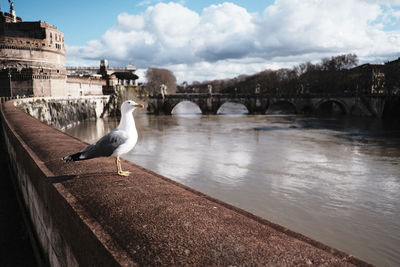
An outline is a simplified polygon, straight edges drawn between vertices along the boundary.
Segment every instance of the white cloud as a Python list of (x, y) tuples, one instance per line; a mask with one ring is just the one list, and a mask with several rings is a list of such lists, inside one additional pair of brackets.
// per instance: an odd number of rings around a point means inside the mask
[(372, 3), (383, 5), (396, 6), (400, 6), (400, 0), (363, 0), (363, 2)]
[[(271, 51), (273, 55), (295, 54), (300, 54), (306, 52), (328, 52), (332, 53), (351, 52), (360, 52), (366, 48), (373, 52), (382, 52), (378, 43), (383, 42), (385, 43), (390, 42), (388, 36), (373, 24), (381, 13), (381, 9), (379, 5), (356, 0), (350, 1), (343, 1), (339, 3), (336, 1), (328, 1), (310, 0), (306, 1), (292, 0), (277, 0), (274, 5), (270, 6), (265, 10), (259, 33), (266, 38), (262, 39), (262, 44), (265, 51)], [(393, 44), (394, 50), (397, 44)]]
[(223, 58), (240, 58), (249, 53), (254, 47), (255, 18), (243, 8), (230, 3), (225, 3), (220, 5), (213, 5), (205, 9), (201, 15), (201, 19), (197, 27), (194, 39), (197, 41), (196, 54), (204, 59), (213, 60), (217, 60)]
[(249, 13), (246, 9), (231, 3), (212, 5), (204, 9), (200, 15), (177, 2), (161, 3), (149, 7), (141, 14), (122, 13), (117, 18), (116, 24), (104, 33), (100, 39), (88, 42), (82, 47), (67, 47), (68, 62), (93, 61), (97, 63), (99, 59), (106, 58), (115, 65), (135, 64), (138, 68), (145, 69), (153, 66), (170, 68), (176, 75), (179, 81), (206, 80), (232, 77), (245, 73), (249, 74), (268, 68), (288, 67), (304, 61), (314, 61), (323, 57), (336, 55), (342, 53), (356, 53), (362, 61), (378, 61), (394, 59), (400, 55), (400, 29), (385, 31), (385, 27), (395, 25), (399, 20), (399, 1), (349, 0), (340, 2), (316, 0), (277, 0), (261, 13)]

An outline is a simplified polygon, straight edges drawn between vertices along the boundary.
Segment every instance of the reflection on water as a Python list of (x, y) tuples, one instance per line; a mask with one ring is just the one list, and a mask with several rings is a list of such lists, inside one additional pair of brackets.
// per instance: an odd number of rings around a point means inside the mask
[[(240, 115), (203, 116), (199, 115), (171, 116), (155, 116), (138, 114), (136, 118), (139, 135), (139, 142), (135, 149), (123, 157), (129, 160), (217, 198), (242, 208), (375, 264), (382, 266), (400, 266), (400, 125), (371, 119), (355, 119), (310, 118), (298, 116)], [(66, 132), (91, 143), (115, 127), (118, 122), (114, 120), (86, 121)]]
[(248, 113), (248, 109), (243, 104), (230, 102), (226, 102), (221, 106), (217, 112), (217, 114), (246, 114)]
[(173, 108), (173, 109), (171, 113), (174, 114), (201, 114), (201, 111), (199, 107), (194, 103), (190, 101), (183, 101), (179, 103)]

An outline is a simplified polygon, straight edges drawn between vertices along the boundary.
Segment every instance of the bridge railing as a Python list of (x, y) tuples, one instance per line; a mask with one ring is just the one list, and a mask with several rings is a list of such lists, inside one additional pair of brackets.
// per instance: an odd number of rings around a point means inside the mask
[[(324, 94), (316, 93), (291, 94), (267, 93), (231, 93), (211, 93), (213, 94), (207, 93), (179, 93), (163, 95), (165, 99), (166, 98), (205, 98), (212, 97), (243, 98), (255, 97), (268, 98), (317, 98), (315, 97), (322, 98), (347, 97), (353, 97), (357, 95), (355, 92), (350, 92), (348, 93), (333, 94), (325, 93)], [(159, 98), (163, 98), (161, 94), (151, 95), (149, 97), (155, 99)]]

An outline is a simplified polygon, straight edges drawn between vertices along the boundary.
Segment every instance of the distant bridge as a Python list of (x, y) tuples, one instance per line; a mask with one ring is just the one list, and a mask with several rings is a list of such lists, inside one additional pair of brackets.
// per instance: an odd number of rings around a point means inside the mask
[(304, 113), (311, 114), (319, 110), (324, 110), (334, 107), (339, 110), (342, 114), (355, 114), (360, 113), (363, 115), (371, 115), (381, 118), (384, 111), (386, 102), (394, 100), (400, 102), (400, 95), (366, 95), (344, 94), (319, 94), (284, 95), (270, 94), (221, 94), (199, 93), (179, 93), (175, 94), (149, 96), (149, 108), (157, 114), (160, 113), (170, 115), (175, 107), (180, 103), (185, 101), (189, 101), (196, 104), (200, 109), (203, 114), (217, 114), (222, 105), (226, 103), (239, 103), (243, 105), (247, 108), (249, 114), (264, 114), (268, 111), (286, 110), (298, 114)]

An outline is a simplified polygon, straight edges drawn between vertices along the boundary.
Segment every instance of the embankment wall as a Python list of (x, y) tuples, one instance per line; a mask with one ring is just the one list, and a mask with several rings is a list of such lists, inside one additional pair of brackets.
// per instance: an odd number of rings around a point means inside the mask
[(298, 265), (339, 266), (369, 266), (365, 262), (311, 239), (210, 197), (136, 165), (122, 160), (123, 168), (132, 172), (128, 178), (116, 175), (115, 158), (101, 158), (84, 161), (68, 163), (61, 161), (61, 157), (80, 150), (88, 144), (69, 136), (56, 129), (37, 120), (14, 105), (16, 101), (9, 101), (1, 106), (2, 129), (10, 160), (15, 182), (20, 189), (46, 258), (52, 266), (117, 266), (192, 265), (203, 266), (230, 265), (293, 266)]
[(92, 96), (90, 97), (60, 98), (49, 97), (47, 98), (34, 98), (20, 99), (15, 102), (16, 105), (22, 109), (28, 114), (45, 123), (53, 126), (59, 129), (62, 129), (68, 127), (86, 119), (95, 119), (104, 115), (104, 109), (109, 100), (109, 96)]

